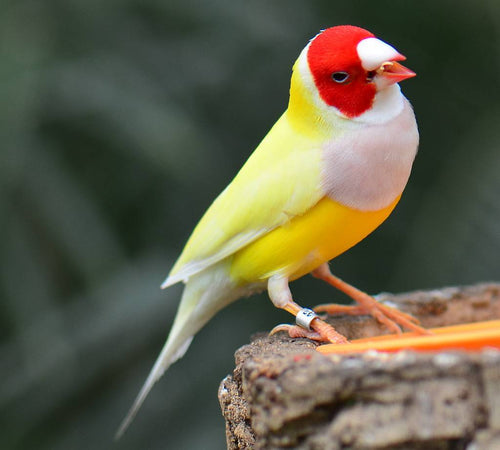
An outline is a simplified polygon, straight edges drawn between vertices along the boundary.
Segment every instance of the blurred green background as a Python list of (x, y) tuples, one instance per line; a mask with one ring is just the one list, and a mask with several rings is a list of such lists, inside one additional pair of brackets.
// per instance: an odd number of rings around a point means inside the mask
[[(366, 27), (403, 52), (418, 76), (402, 86), (414, 106), (422, 135), (420, 149), (408, 188), (394, 214), (377, 232), (331, 265), (336, 273), (368, 292), (412, 290), (499, 279), (500, 229), (500, 142), (499, 63), (500, 3), (496, 0), (477, 2), (460, 0), (382, 1), (270, 1), (112, 0), (3, 0), (0, 7), (0, 258), (0, 368), (0, 449), (139, 449), (219, 449), (225, 447), (224, 426), (217, 400), (218, 383), (233, 367), (233, 352), (255, 333), (292, 318), (273, 307), (265, 295), (240, 301), (220, 313), (197, 337), (187, 355), (156, 386), (124, 438), (114, 445), (112, 436), (145, 379), (166, 337), (181, 293), (180, 286), (163, 291), (158, 288), (201, 214), (230, 180), (286, 106), (291, 66), (306, 42), (322, 28), (348, 23)], [(342, 296), (308, 276), (291, 285), (298, 301), (304, 305), (343, 300)]]

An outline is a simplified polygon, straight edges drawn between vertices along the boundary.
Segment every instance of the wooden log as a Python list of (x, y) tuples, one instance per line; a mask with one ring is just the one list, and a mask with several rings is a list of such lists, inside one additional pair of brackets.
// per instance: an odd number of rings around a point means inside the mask
[[(229, 449), (277, 449), (286, 448), (309, 449), (489, 449), (500, 448), (500, 352), (489, 348), (475, 354), (452, 351), (436, 353), (418, 353), (406, 350), (393, 354), (370, 352), (362, 354), (325, 356), (315, 351), (316, 344), (306, 339), (291, 339), (283, 333), (273, 336), (263, 334), (255, 337), (251, 343), (240, 348), (235, 355), (236, 366), (232, 375), (228, 375), (220, 385), (219, 398), (226, 425), (227, 445)], [(483, 284), (474, 286), (395, 295), (386, 294), (379, 296), (380, 300), (418, 317), (426, 328), (500, 318), (500, 284)], [(351, 339), (381, 334), (384, 330), (370, 317), (345, 317), (328, 319), (336, 329)]]

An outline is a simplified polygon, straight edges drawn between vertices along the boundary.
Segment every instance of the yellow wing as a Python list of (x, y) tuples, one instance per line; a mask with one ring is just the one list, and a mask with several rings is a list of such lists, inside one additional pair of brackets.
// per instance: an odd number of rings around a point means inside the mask
[(211, 205), (194, 230), (182, 253), (162, 287), (166, 287), (185, 280), (237, 251), (275, 228), (284, 224), (294, 217), (304, 213), (318, 202), (323, 196), (320, 186), (321, 140), (297, 133), (290, 125), (285, 113), (273, 127), (233, 180)]

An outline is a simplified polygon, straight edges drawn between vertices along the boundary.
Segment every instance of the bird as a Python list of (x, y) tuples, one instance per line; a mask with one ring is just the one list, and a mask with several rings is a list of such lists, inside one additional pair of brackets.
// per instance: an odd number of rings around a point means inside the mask
[[(221, 309), (236, 300), (267, 289), (273, 305), (296, 316), (296, 325), (279, 325), (272, 332), (286, 331), (291, 335), (342, 344), (348, 341), (316, 313), (324, 311), (358, 314), (370, 314), (395, 333), (404, 328), (426, 333), (413, 317), (376, 301), (373, 297), (345, 282), (331, 273), (328, 263), (366, 237), (388, 217), (398, 202), (409, 178), (419, 142), (419, 134), (412, 106), (402, 93), (398, 83), (417, 74), (399, 63), (406, 58), (393, 47), (363, 28), (351, 25), (340, 25), (323, 30), (309, 41), (293, 65), (288, 106), (231, 182), (214, 201), (199, 221), (162, 286), (166, 288), (180, 282), (185, 284), (179, 307), (166, 342), (136, 399), (117, 432), (117, 438), (127, 429), (152, 387), (170, 365), (185, 354), (195, 334)], [(293, 297), (288, 283), (307, 274), (322, 279), (350, 296), (358, 303), (354, 306), (327, 305), (314, 310), (300, 306)]]

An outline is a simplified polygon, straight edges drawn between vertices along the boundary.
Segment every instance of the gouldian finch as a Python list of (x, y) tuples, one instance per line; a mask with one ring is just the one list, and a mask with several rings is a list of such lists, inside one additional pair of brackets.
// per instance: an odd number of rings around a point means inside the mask
[(123, 433), (154, 384), (171, 364), (184, 355), (194, 336), (219, 310), (237, 299), (266, 289), (273, 304), (295, 315), (297, 326), (279, 326), (275, 331), (285, 329), (293, 336), (303, 336), (344, 344), (347, 340), (311, 310), (295, 304), (288, 283), (309, 273), (328, 282), (351, 296), (359, 305), (352, 307), (332, 307), (334, 311), (371, 314), (394, 331), (400, 331), (400, 326), (423, 332), (410, 316), (376, 302), (374, 298), (333, 276), (327, 263), (363, 239), (385, 220), (398, 202), (407, 182), (417, 150), (419, 137), (412, 106), (402, 94), (398, 82), (414, 76), (414, 72), (398, 63), (406, 57), (367, 30), (353, 26), (337, 26), (322, 31), (310, 41), (300, 54), (293, 67), (288, 107), (231, 182), (215, 200), (197, 224), (184, 249), (162, 286), (166, 288), (180, 281), (185, 284), (181, 301), (168, 338), (151, 372), (117, 435)]

